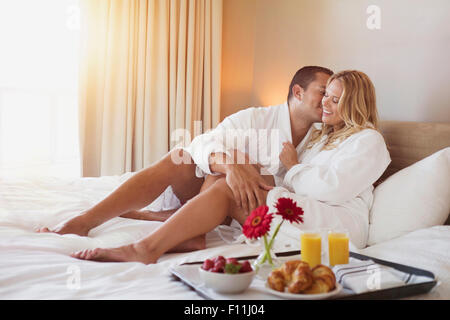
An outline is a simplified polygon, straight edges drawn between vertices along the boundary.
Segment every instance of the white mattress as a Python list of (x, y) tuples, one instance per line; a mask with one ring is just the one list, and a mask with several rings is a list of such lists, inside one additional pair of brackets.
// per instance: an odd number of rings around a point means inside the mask
[[(189, 253), (166, 254), (155, 265), (144, 265), (140, 263), (103, 263), (78, 260), (70, 257), (69, 253), (86, 248), (103, 247), (113, 247), (130, 243), (147, 235), (158, 226), (158, 222), (141, 221), (121, 218), (116, 218), (91, 231), (89, 238), (72, 235), (38, 234), (34, 232), (35, 227), (47, 226), (52, 227), (64, 220), (71, 218), (99, 201), (130, 176), (126, 174), (122, 176), (72, 179), (40, 178), (20, 179), (16, 178), (0, 179), (0, 299), (202, 299), (197, 294), (182, 283), (173, 279), (168, 270), (170, 266), (174, 266), (184, 262), (199, 261), (218, 255), (233, 256), (253, 255), (259, 253), (259, 247), (242, 244), (228, 244), (223, 242), (215, 230), (207, 234), (207, 249)], [(442, 226), (417, 231), (402, 237), (360, 251), (361, 253), (392, 261), (411, 265), (431, 271), (438, 277), (441, 283), (432, 293), (415, 298), (450, 299), (450, 256), (448, 248), (450, 241), (450, 227)], [(299, 243), (295, 231), (277, 236), (276, 251), (299, 250)]]

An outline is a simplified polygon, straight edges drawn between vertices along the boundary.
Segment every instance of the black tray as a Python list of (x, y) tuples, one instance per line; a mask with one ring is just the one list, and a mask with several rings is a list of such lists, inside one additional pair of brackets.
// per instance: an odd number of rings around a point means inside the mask
[[(350, 251), (350, 257), (360, 260), (372, 260), (376, 263), (390, 267), (406, 273), (428, 278), (431, 280), (413, 284), (406, 284), (403, 286), (378, 290), (357, 294), (350, 294), (346, 296), (336, 298), (336, 300), (346, 300), (369, 299), (397, 299), (428, 293), (437, 283), (435, 276), (432, 272), (425, 270), (384, 260), (356, 253)], [(197, 290), (195, 286), (185, 279), (181, 278), (174, 274), (171, 274), (177, 279), (182, 281), (198, 293), (202, 297), (206, 299), (210, 299), (212, 298)], [(295, 251), (292, 251), (276, 253), (277, 257), (285, 257), (302, 254), (300, 249)], [(255, 259), (258, 257), (256, 256), (248, 256), (236, 257), (237, 260), (248, 260)], [(199, 261), (197, 262), (189, 262), (181, 265), (191, 265), (200, 264), (204, 263)]]

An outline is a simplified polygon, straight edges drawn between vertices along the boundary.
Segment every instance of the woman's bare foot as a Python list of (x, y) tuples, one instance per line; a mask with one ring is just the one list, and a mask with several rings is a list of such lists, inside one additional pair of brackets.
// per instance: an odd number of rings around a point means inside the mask
[(57, 227), (53, 230), (51, 230), (47, 227), (40, 228), (35, 231), (41, 233), (56, 233), (61, 235), (66, 234), (75, 234), (81, 236), (87, 236), (91, 228), (87, 222), (85, 221), (84, 216), (80, 215), (68, 221)]
[(144, 249), (138, 244), (130, 244), (132, 245), (127, 245), (116, 248), (105, 249), (99, 248), (92, 249), (88, 249), (71, 254), (72, 257), (79, 259), (86, 260), (90, 260), (104, 262), (141, 262), (145, 264), (156, 263), (158, 257), (154, 254), (149, 251)]
[[(71, 254), (71, 257), (84, 260), (89, 260), (103, 262), (140, 262), (146, 264), (156, 263), (160, 255), (157, 254), (153, 251), (148, 249), (142, 242), (139, 242), (134, 244), (122, 246), (117, 248), (108, 248), (106, 249), (102, 248), (88, 249), (76, 252)], [(205, 249), (205, 236), (202, 235), (184, 242), (168, 252), (189, 252), (191, 251)]]

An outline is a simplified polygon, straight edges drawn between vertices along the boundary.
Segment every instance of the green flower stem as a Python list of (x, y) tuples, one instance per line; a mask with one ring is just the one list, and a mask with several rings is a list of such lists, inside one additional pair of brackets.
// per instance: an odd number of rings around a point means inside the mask
[(272, 248), (274, 240), (278, 233), (282, 224), (283, 224), (284, 220), (282, 220), (277, 226), (273, 235), (269, 243), (269, 248)]
[(266, 235), (262, 236), (264, 237), (265, 252), (265, 256), (263, 258), (262, 263), (264, 263), (266, 259), (267, 257), (268, 259), (268, 261), (271, 266), (273, 264), (271, 254), (270, 256), (269, 251), (270, 249), (268, 244)]
[(262, 259), (261, 264), (262, 264), (268, 259), (270, 264), (272, 265), (272, 258), (270, 254), (270, 249), (272, 248), (274, 241), (274, 240), (277, 235), (284, 220), (282, 220), (277, 226), (273, 235), (271, 238), (270, 242), (267, 244), (267, 240), (266, 235), (264, 235), (265, 253), (264, 257)]

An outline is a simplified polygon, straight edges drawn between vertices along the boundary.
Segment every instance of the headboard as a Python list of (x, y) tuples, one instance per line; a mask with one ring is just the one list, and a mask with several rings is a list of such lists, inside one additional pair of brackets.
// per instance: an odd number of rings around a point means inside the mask
[[(450, 123), (413, 122), (393, 121), (380, 121), (379, 126), (381, 132), (385, 139), (392, 160), (382, 177), (376, 182), (378, 184), (394, 173), (446, 147), (450, 147)], [(445, 223), (450, 225), (450, 216)]]

